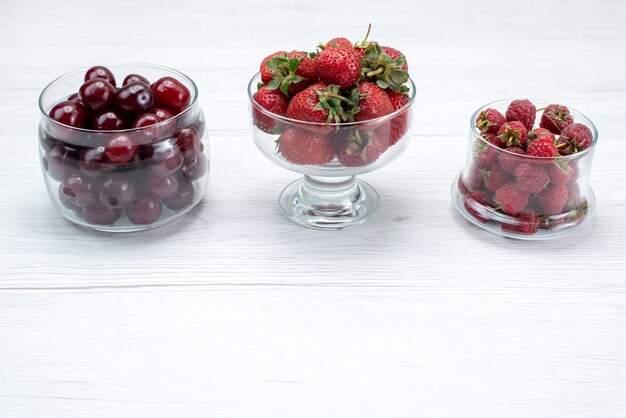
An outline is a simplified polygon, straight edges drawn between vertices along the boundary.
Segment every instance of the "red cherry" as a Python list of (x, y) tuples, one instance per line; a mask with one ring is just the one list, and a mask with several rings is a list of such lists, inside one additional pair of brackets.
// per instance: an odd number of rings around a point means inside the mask
[(73, 171), (67, 175), (61, 184), (61, 192), (72, 205), (80, 208), (94, 204), (97, 200), (97, 193), (96, 186), (93, 180), (84, 174), (78, 171)]
[(195, 195), (195, 191), (193, 185), (186, 181), (181, 184), (179, 181), (179, 188), (174, 194), (169, 197), (163, 199), (162, 202), (167, 208), (177, 211), (183, 209), (188, 206), (193, 202)]
[(52, 148), (50, 152), (46, 152), (42, 160), (42, 164), (44, 169), (48, 174), (52, 178), (59, 181), (63, 180), (67, 172), (76, 169), (80, 153), (74, 149), (58, 143), (57, 145)]
[(161, 135), (161, 130), (156, 127), (152, 128), (148, 128), (149, 126), (154, 125), (162, 121), (161, 119), (153, 113), (145, 113), (136, 118), (132, 125), (133, 128), (145, 128), (135, 133), (136, 138), (138, 143), (143, 145), (152, 143), (158, 140)]
[(156, 115), (162, 120), (166, 120), (174, 116), (174, 114), (168, 109), (160, 107), (154, 107), (151, 111), (152, 113)]
[(71, 210), (81, 212), (82, 208), (73, 204), (63, 192), (63, 185), (59, 183), (58, 192), (58, 197), (60, 202), (67, 208)]
[(82, 155), (78, 165), (81, 172), (85, 173), (88, 176), (94, 178), (103, 173), (109, 172), (115, 168), (113, 164), (108, 163), (105, 153), (105, 149), (102, 145), (98, 147), (92, 148), (85, 151)]
[(169, 109), (176, 114), (180, 113), (183, 110), (190, 104), (191, 96), (189, 89), (173, 77), (164, 77), (156, 81), (152, 86), (151, 86), (154, 94), (155, 104), (158, 106), (163, 106)]
[(126, 209), (126, 214), (129, 220), (134, 224), (146, 225), (151, 224), (157, 221), (161, 215), (162, 209), (161, 203), (157, 198), (147, 198), (141, 199), (134, 203)]
[(123, 82), (123, 86), (125, 86), (128, 84), (140, 81), (146, 84), (150, 85), (150, 84), (149, 80), (142, 76), (138, 74), (130, 74), (125, 77), (125, 78)]
[(70, 101), (80, 102), (80, 99), (78, 93), (73, 93), (65, 100)]
[(91, 128), (97, 130), (122, 130), (127, 128), (128, 126), (127, 122), (122, 114), (115, 110), (110, 110), (95, 116), (92, 120), (91, 124)]
[(112, 72), (107, 68), (103, 66), (94, 66), (87, 71), (83, 80), (86, 81), (97, 78), (107, 80), (111, 85), (116, 86), (115, 78)]
[(111, 208), (119, 208), (126, 207), (133, 203), (135, 196), (135, 185), (128, 174), (107, 174), (101, 178), (99, 196), (100, 202), (104, 205)]
[(83, 104), (93, 112), (101, 112), (113, 106), (115, 98), (115, 87), (105, 80), (96, 78), (87, 81), (79, 88), (79, 97)]
[(197, 180), (203, 176), (208, 170), (208, 160), (204, 154), (200, 153), (195, 157), (191, 159), (186, 159), (184, 164), (182, 167), (182, 171), (186, 177), (190, 180)]
[(184, 128), (177, 133), (175, 137), (175, 144), (179, 147), (185, 158), (193, 158), (204, 151), (204, 146), (201, 141), (198, 132), (194, 126), (190, 126), (185, 128)]
[(88, 111), (84, 105), (78, 102), (72, 101), (62, 101), (54, 106), (50, 111), (49, 116), (56, 121), (65, 125), (78, 128), (82, 128), (86, 127), (88, 116)]
[(137, 152), (137, 147), (134, 143), (129, 135), (125, 134), (120, 134), (111, 138), (106, 142), (104, 154), (107, 160), (112, 163), (128, 163), (133, 160)]
[(145, 192), (149, 195), (153, 194), (161, 198), (165, 198), (170, 196), (174, 194), (178, 189), (178, 185), (179, 183), (176, 175), (166, 177), (148, 176), (144, 183)]
[(153, 174), (159, 177), (166, 177), (171, 175), (181, 167), (184, 161), (184, 158), (179, 148), (168, 141), (153, 144), (154, 152), (150, 161), (149, 162)]
[(154, 105), (154, 98), (153, 93), (148, 84), (141, 82), (135, 82), (126, 85), (117, 90), (116, 97), (116, 103), (119, 109), (123, 112), (130, 115), (138, 115), (146, 112)]
[(109, 208), (99, 202), (97, 202), (92, 205), (84, 207), (81, 212), (82, 215), (85, 221), (91, 224), (102, 225), (112, 225), (119, 219), (121, 215), (121, 211)]

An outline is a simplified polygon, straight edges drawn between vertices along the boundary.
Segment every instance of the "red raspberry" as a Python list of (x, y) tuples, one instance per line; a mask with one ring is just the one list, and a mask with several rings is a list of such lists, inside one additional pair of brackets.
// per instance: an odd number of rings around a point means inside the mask
[(535, 212), (531, 211), (526, 211), (516, 216), (514, 221), (510, 223), (502, 223), (501, 226), (502, 231), (518, 233), (518, 234), (529, 235), (536, 233), (539, 227), (539, 218)]
[(495, 200), (500, 206), (505, 213), (515, 216), (522, 212), (527, 207), (529, 199), (529, 194), (519, 188), (513, 181), (498, 188), (495, 194)]
[(502, 143), (497, 137), (495, 134), (485, 133), (487, 134), (481, 134), (482, 137), (488, 142), (496, 147), (500, 148), (504, 148)]
[(489, 146), (485, 146), (484, 144), (477, 142), (476, 145), (476, 153), (474, 158), (476, 162), (480, 168), (488, 168), (498, 159), (499, 151)]
[(586, 126), (582, 124), (578, 123), (574, 123), (564, 128), (559, 139), (563, 139), (571, 144), (572, 150), (572, 154), (583, 150), (587, 148), (592, 144), (593, 140), (593, 135), (590, 129)]
[(508, 108), (505, 115), (508, 122), (514, 121), (518, 121), (522, 122), (529, 131), (533, 128), (535, 120), (536, 114), (536, 108), (529, 100), (525, 99), (523, 100), (516, 100), (511, 103)]
[(556, 185), (549, 187), (537, 195), (537, 199), (543, 210), (543, 214), (548, 215), (554, 215), (562, 213), (569, 196), (568, 189), (565, 185)]
[(529, 132), (529, 143), (537, 139), (544, 139), (542, 138), (548, 139), (551, 141), (555, 141), (555, 136), (553, 133), (546, 129), (542, 128), (535, 128)]
[(489, 205), (489, 199), (485, 191), (473, 191), (468, 194), (465, 199), (464, 204), (465, 209), (476, 219), (481, 223), (485, 223), (489, 221), (489, 218), (481, 214), (482, 207)]
[(562, 185), (566, 185), (570, 183), (576, 179), (578, 175), (578, 166), (573, 162), (569, 163), (565, 162), (557, 162), (547, 166), (547, 172), (550, 178), (550, 182), (553, 184)]
[(534, 164), (524, 163), (518, 166), (515, 171), (515, 175), (518, 187), (522, 190), (532, 193), (537, 193), (544, 189), (548, 183), (550, 179), (547, 172), (542, 168)]
[(485, 181), (486, 186), (489, 191), (494, 192), (500, 187), (505, 184), (511, 181), (512, 179), (510, 175), (497, 166), (493, 166), (489, 172), (488, 171), (487, 177)]
[(504, 152), (499, 153), (498, 159), (498, 163), (503, 170), (510, 174), (514, 174), (516, 167), (524, 161), (524, 157), (520, 157), (517, 155), (525, 155), (524, 150), (518, 147), (512, 147), (506, 148)]
[(466, 195), (470, 192), (469, 191), (467, 187), (463, 181), (463, 176), (459, 176), (458, 179), (457, 185), (459, 190), (461, 194)]
[(483, 190), (485, 187), (485, 181), (480, 169), (474, 164), (470, 167), (469, 172), (463, 174), (463, 181), (469, 190)]
[(558, 149), (554, 143), (546, 138), (542, 139), (538, 139), (534, 141), (529, 144), (526, 151), (528, 156), (541, 157), (546, 157), (553, 158), (559, 155)]
[(565, 211), (570, 211), (580, 207), (587, 200), (581, 196), (580, 191), (580, 187), (577, 182), (570, 183), (572, 184), (567, 185), (568, 189), (568, 198), (563, 209)]
[(564, 128), (573, 123), (573, 119), (567, 107), (556, 104), (551, 104), (545, 108), (540, 121), (540, 127), (546, 129), (555, 134), (560, 134)]
[(475, 122), (475, 126), (479, 129), (481, 133), (486, 134), (497, 134), (499, 129), (506, 121), (505, 117), (497, 110), (492, 108), (488, 108), (480, 112)]
[(498, 139), (503, 143), (503, 148), (510, 147), (523, 147), (526, 143), (528, 139), (528, 133), (526, 128), (524, 124), (518, 121), (514, 121), (510, 122), (507, 122), (502, 125), (498, 131), (497, 135)]

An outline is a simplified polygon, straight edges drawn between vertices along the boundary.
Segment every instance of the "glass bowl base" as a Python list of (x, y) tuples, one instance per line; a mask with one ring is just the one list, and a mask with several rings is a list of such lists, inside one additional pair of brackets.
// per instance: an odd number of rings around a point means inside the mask
[[(563, 237), (579, 231), (587, 225), (592, 219), (595, 213), (596, 203), (594, 194), (590, 187), (586, 196), (588, 204), (588, 210), (585, 216), (581, 219), (575, 222), (569, 222), (558, 225), (558, 227), (553, 229), (544, 229), (540, 228), (534, 233), (529, 235), (521, 233), (507, 231), (502, 229), (503, 221), (506, 222), (509, 215), (497, 214), (487, 221), (482, 222), (477, 219), (469, 212), (465, 206), (465, 197), (458, 188), (458, 183), (462, 173), (461, 171), (455, 178), (452, 184), (451, 191), (452, 201), (454, 206), (463, 217), (473, 224), (495, 235), (516, 239), (525, 240), (548, 240)], [(483, 212), (482, 215), (486, 217), (490, 216), (492, 212)]]
[(301, 225), (314, 229), (335, 230), (358, 225), (365, 222), (375, 215), (380, 206), (380, 197), (374, 188), (365, 182), (358, 180), (354, 176), (350, 177), (336, 178), (306, 176), (290, 184), (283, 190), (279, 198), (279, 204), (287, 216), (293, 221)]

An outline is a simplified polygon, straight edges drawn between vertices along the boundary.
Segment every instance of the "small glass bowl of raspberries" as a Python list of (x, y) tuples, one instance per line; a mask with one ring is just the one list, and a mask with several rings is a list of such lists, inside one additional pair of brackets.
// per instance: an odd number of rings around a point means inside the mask
[(598, 133), (594, 124), (580, 112), (561, 104), (537, 100), (520, 99), (493, 102), (478, 109), (471, 117), (468, 151), (465, 168), (452, 183), (452, 200), (459, 212), (472, 223), (498, 235), (519, 239), (538, 240), (555, 238), (577, 231), (591, 220), (595, 207), (595, 198), (589, 182), (595, 148), (598, 138)]
[(366, 38), (356, 44), (345, 38), (335, 38), (317, 46), (314, 52), (290, 51), (276, 51), (261, 61), (260, 70), (249, 82), (248, 89), (255, 144), (264, 155), (280, 166), (305, 176), (283, 189), (279, 199), (280, 205), (289, 218), (299, 224), (316, 229), (338, 229), (360, 224), (373, 216), (380, 205), (378, 193), (368, 184), (356, 178), (357, 175), (375, 170), (392, 162), (407, 148), (411, 135), (411, 111), (416, 92), (414, 83), (409, 77), (406, 57), (399, 51)]
[(209, 167), (208, 144), (205, 134), (205, 119), (198, 102), (198, 91), (194, 82), (187, 76), (175, 70), (160, 66), (144, 64), (117, 64), (78, 70), (57, 78), (44, 89), (39, 98), (41, 117), (39, 128), (39, 147), (41, 166), (49, 195), (54, 205), (63, 216), (75, 224), (102, 231), (125, 232), (147, 229), (161, 225), (182, 215), (198, 203), (206, 191)]

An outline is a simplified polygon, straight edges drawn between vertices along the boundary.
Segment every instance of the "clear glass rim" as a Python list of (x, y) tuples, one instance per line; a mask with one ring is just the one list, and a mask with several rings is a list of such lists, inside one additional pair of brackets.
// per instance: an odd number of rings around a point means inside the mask
[[(511, 152), (504, 148), (500, 148), (488, 142), (482, 135), (475, 126), (475, 122), (480, 112), (497, 104), (509, 103), (515, 100), (521, 100), (518, 98), (501, 99), (486, 104), (478, 108), (472, 115), (470, 119), (470, 131), (474, 137), (484, 145), (497, 151), (513, 155), (523, 159), (546, 161), (558, 159), (560, 161), (566, 161), (579, 159), (594, 149), (599, 137), (597, 129), (594, 123), (585, 115), (581, 112), (569, 106), (566, 107), (572, 112), (572, 111), (583, 117), (588, 124), (586, 124), (592, 132), (593, 138), (592, 144), (587, 148), (579, 152), (567, 156), (547, 157), (530, 156)], [(529, 98), (532, 103), (543, 103), (556, 104), (556, 102), (550, 102), (546, 100)]]
[(171, 118), (149, 126), (119, 130), (98, 130), (73, 127), (59, 122), (51, 118), (48, 114), (43, 105), (43, 99), (46, 93), (56, 84), (67, 78), (86, 71), (94, 66), (85, 67), (63, 74), (47, 84), (40, 94), (38, 100), (38, 104), (41, 115), (48, 122), (69, 130), (86, 133), (112, 134), (123, 133), (128, 133), (142, 131), (148, 128), (152, 129), (167, 125), (183, 118), (194, 106), (197, 103), (199, 91), (195, 82), (187, 75), (177, 70), (168, 67), (155, 64), (131, 62), (122, 62), (120, 63), (110, 63), (98, 64), (110, 68), (128, 66), (132, 66), (150, 68), (170, 72), (183, 78), (189, 82), (192, 87), (192, 99), (186, 109)]
[(410, 91), (409, 101), (401, 108), (389, 114), (373, 119), (357, 122), (335, 123), (324, 123), (303, 121), (282, 116), (269, 111), (261, 106), (252, 98), (255, 91), (255, 80), (260, 76), (260, 72), (257, 72), (251, 79), (248, 84), (248, 95), (250, 103), (260, 112), (274, 119), (291, 124), (302, 126), (321, 127), (349, 127), (369, 125), (381, 123), (394, 118), (408, 110), (414, 102), (416, 95), (416, 86), (411, 78), (408, 80)]

